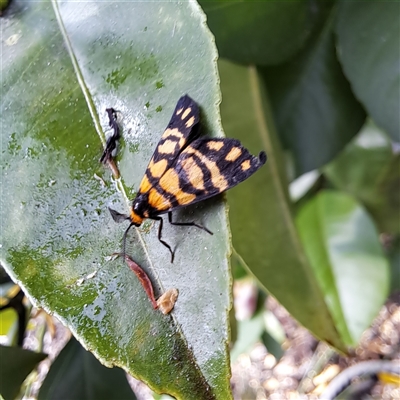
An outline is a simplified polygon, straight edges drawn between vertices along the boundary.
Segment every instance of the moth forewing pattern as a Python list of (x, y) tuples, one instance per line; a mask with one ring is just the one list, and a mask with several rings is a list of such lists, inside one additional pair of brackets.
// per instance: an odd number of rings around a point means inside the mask
[[(267, 158), (265, 152), (261, 152), (258, 157), (253, 156), (238, 140), (226, 138), (198, 138), (199, 107), (189, 96), (185, 95), (179, 99), (172, 117), (157, 146), (144, 175), (137, 195), (132, 204), (129, 217), (131, 225), (140, 226), (143, 221), (148, 218), (160, 221), (157, 239), (168, 248), (171, 254), (171, 263), (175, 255), (168, 243), (162, 240), (162, 231), (163, 221), (160, 215), (167, 213), (169, 222), (174, 225), (196, 226), (211, 233), (209, 230), (193, 222), (184, 223), (172, 222), (171, 212), (186, 205), (193, 204), (221, 193), (235, 186), (249, 177), (265, 164)], [(118, 212), (119, 217), (115, 219), (119, 222), (124, 219)]]

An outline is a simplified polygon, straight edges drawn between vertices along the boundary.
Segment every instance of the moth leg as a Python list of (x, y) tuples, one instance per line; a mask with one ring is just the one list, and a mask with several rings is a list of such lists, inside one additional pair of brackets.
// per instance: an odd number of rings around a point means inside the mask
[(207, 232), (212, 235), (213, 235), (213, 232), (212, 232), (205, 227), (195, 223), (194, 221), (185, 223), (181, 222), (173, 222), (172, 219), (172, 212), (168, 212), (168, 220), (171, 225), (182, 226), (195, 226)]
[(163, 219), (160, 217), (153, 217), (152, 219), (159, 221), (158, 238), (161, 243), (166, 247), (168, 248), (171, 254), (171, 263), (173, 263), (174, 259), (174, 253), (171, 248), (170, 245), (163, 240), (161, 239), (162, 235)]

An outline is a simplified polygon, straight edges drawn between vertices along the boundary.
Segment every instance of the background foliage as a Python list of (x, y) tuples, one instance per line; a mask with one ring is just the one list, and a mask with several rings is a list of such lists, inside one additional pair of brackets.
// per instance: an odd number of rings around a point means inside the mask
[[(104, 210), (109, 203), (124, 209), (137, 188), (149, 158), (179, 96), (188, 92), (202, 107), (203, 133), (220, 136), (218, 78), (215, 65), (216, 53), (201, 9), (194, 3), (99, 3), (94, 9), (61, 2), (23, 4), (15, 0), (2, 18), (3, 47), (2, 158), (1, 263), (35, 303), (62, 319), (82, 343), (108, 365), (119, 365), (147, 382), (155, 390), (187, 399), (193, 388), (184, 381), (194, 382), (203, 397), (227, 398), (229, 392), (228, 317), (230, 287), (228, 229), (221, 198), (179, 213), (179, 219), (199, 220), (216, 233), (211, 237), (195, 230), (166, 229), (166, 238), (177, 246), (177, 263), (170, 267), (150, 223), (145, 232), (134, 232), (129, 249), (153, 279), (157, 295), (169, 287), (178, 287), (181, 293), (172, 317), (163, 317), (152, 308), (136, 279), (123, 264), (106, 262), (106, 256), (118, 250), (121, 228), (114, 225)], [(269, 157), (266, 167), (227, 195), (235, 266), (255, 277), (260, 287), (275, 296), (287, 310), (316, 336), (343, 352), (356, 344), (392, 289), (399, 288), (400, 107), (399, 2), (318, 2), (302, 0), (294, 2), (200, 1), (219, 53), (218, 65), (222, 95), (221, 118), (226, 135), (240, 139), (255, 155), (263, 148)], [(97, 162), (107, 126), (104, 108), (111, 105), (121, 111), (122, 147), (117, 160), (123, 179), (115, 181)], [(247, 323), (252, 331), (265, 332), (264, 320), (257, 314)]]

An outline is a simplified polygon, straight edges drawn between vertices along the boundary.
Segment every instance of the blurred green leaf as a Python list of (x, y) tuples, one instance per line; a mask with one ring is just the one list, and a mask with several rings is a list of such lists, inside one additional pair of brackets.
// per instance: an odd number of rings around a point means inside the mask
[(7, 347), (0, 344), (0, 392), (5, 400), (14, 400), (21, 388), (22, 384), (28, 375), (35, 367), (38, 363), (47, 357), (47, 355), (42, 353), (38, 353), (23, 349), (19, 347)]
[(387, 132), (394, 141), (400, 142), (400, 59), (399, 55), (400, 41), (400, 25), (399, 21), (400, 1), (386, 2), (369, 1), (363, 2), (342, 1), (339, 8), (336, 27), (338, 56), (343, 66), (344, 72), (350, 81), (355, 94), (365, 107), (375, 122)]
[(321, 339), (344, 351), (345, 347), (335, 328), (322, 294), (304, 253), (293, 221), (283, 165), (283, 157), (275, 133), (267, 97), (263, 91), (264, 85), (260, 76), (254, 67), (241, 67), (225, 61), (220, 61), (219, 65), (223, 98), (221, 113), (226, 135), (240, 139), (246, 147), (255, 154), (265, 148), (268, 158), (266, 165), (247, 181), (227, 193), (230, 210), (230, 218), (234, 248), (262, 286), (270, 292), (295, 318)]
[[(157, 296), (171, 287), (179, 289), (179, 297), (172, 315), (165, 316), (153, 309), (137, 278), (122, 261), (108, 262), (108, 255), (120, 250), (124, 227), (113, 222), (107, 210), (106, 205), (125, 211), (142, 178), (148, 162), (180, 96), (188, 92), (202, 107), (203, 130), (214, 136), (222, 135), (218, 109), (220, 99), (215, 47), (203, 13), (195, 2), (147, 2), (117, 3), (23, 2), (15, 0), (3, 21), (2, 86), (2, 155), (1, 238), (0, 261), (37, 306), (55, 315), (69, 327), (80, 342), (107, 366), (118, 365), (146, 382), (156, 391), (169, 393), (179, 398), (230, 398), (227, 315), (230, 307), (230, 276), (227, 257), (230, 251), (225, 208), (220, 198), (177, 212), (175, 218), (179, 221), (197, 220), (214, 232), (214, 237), (196, 228), (167, 227), (163, 232), (165, 238), (176, 251), (175, 263), (171, 266), (168, 251), (157, 239), (157, 224), (145, 223), (142, 229), (131, 229), (127, 250), (150, 276)], [(120, 181), (113, 181), (110, 174), (98, 162), (108, 126), (105, 107), (117, 108), (124, 140), (119, 157)]]
[(351, 197), (343, 193), (334, 191), (323, 191), (305, 205), (300, 211), (296, 220), (298, 230), (304, 247), (320, 286), (325, 295), (325, 300), (335, 320), (337, 328), (346, 344), (350, 346), (355, 345), (363, 332), (370, 324), (384, 302), (388, 293), (389, 273), (389, 265), (381, 247), (376, 229), (370, 217), (360, 205)]
[(238, 280), (244, 278), (248, 275), (248, 269), (241, 258), (233, 248), (233, 250), (231, 256), (231, 265), (232, 273), (234, 280)]
[(236, 342), (238, 334), (238, 328), (237, 319), (236, 319), (234, 307), (233, 306), (230, 310), (229, 316), (230, 328), (230, 345), (232, 346)]
[[(10, 279), (7, 274), (6, 276), (4, 276), (0, 285), (0, 335), (6, 337), (7, 337), (7, 345), (16, 344), (16, 333), (18, 329), (18, 316), (17, 312), (14, 308), (10, 307), (10, 302), (15, 295), (18, 294), (19, 288)], [(0, 273), (5, 272), (2, 267), (0, 269)], [(4, 345), (5, 343), (3, 340), (2, 342)]]
[(286, 337), (286, 334), (285, 330), (280, 322), (273, 312), (269, 310), (267, 310), (264, 315), (266, 330), (271, 337), (278, 343), (281, 344), (285, 341)]
[(0, 16), (2, 16), (3, 12), (8, 6), (11, 0), (0, 0)]
[(239, 355), (246, 352), (250, 350), (253, 345), (258, 341), (261, 341), (261, 336), (265, 330), (265, 326), (263, 314), (263, 311), (261, 310), (251, 318), (246, 320), (241, 321), (237, 321), (237, 338), (233, 348), (231, 352), (231, 358), (232, 362), (235, 362)]
[(72, 337), (51, 366), (47, 375), (40, 389), (38, 397), (39, 400), (67, 400), (71, 399), (78, 400), (100, 400), (117, 399), (132, 400), (136, 398), (128, 382), (124, 371), (118, 368), (108, 368), (102, 365), (91, 353), (87, 351)]
[[(1, 327), (2, 334), (7, 335), (7, 340), (3, 341), (3, 344), (12, 345), (16, 345), (22, 347), (25, 334), (25, 331), (28, 320), (27, 320), (31, 306), (29, 302), (24, 301), (26, 299), (24, 294), (20, 287), (12, 282), (10, 277), (8, 277), (9, 282), (0, 283), (0, 308), (1, 312), (0, 317), (1, 326), (5, 322), (5, 326)], [(13, 314), (8, 313), (6, 312), (12, 310), (14, 310)]]
[(10, 301), (15, 295), (17, 286), (13, 283), (2, 266), (0, 264), (0, 328), (1, 344), (10, 346), (17, 344), (18, 320), (18, 315), (15, 309), (10, 307)]
[(397, 237), (392, 245), (389, 253), (389, 257), (391, 266), (391, 293), (393, 293), (397, 291), (400, 291), (400, 237)]
[(323, 24), (302, 53), (290, 62), (280, 66), (264, 68), (263, 73), (271, 99), (271, 103), (278, 131), (284, 146), (293, 153), (297, 176), (319, 167), (331, 160), (349, 141), (359, 130), (365, 119), (365, 112), (352, 93), (349, 83), (344, 76), (336, 55), (333, 27), (336, 7), (333, 7)]
[(250, 1), (230, 1), (222, 0), (214, 1), (200, 0), (199, 2), (207, 15), (207, 22), (216, 39), (216, 43), (221, 56), (240, 63), (266, 65), (282, 63), (300, 50), (309, 36), (314, 25), (321, 4), (316, 3), (312, 4), (305, 0), (298, 0), (289, 2), (263, 1), (254, 2)]
[(390, 139), (382, 131), (369, 121), (357, 136), (344, 150), (337, 158), (324, 168), (324, 174), (337, 188), (352, 195), (365, 205), (374, 218), (380, 230), (391, 234), (400, 232), (400, 152), (394, 152)]
[(16, 337), (16, 333), (18, 329), (18, 316), (15, 310), (11, 308), (7, 308), (9, 309), (1, 310), (0, 315), (0, 335), (6, 337), (2, 339), (2, 343), (5, 344), (10, 345), (14, 344), (14, 338)]
[(267, 349), (269, 354), (271, 354), (278, 360), (284, 355), (284, 351), (280, 343), (275, 340), (266, 330), (262, 335), (261, 338), (262, 342)]

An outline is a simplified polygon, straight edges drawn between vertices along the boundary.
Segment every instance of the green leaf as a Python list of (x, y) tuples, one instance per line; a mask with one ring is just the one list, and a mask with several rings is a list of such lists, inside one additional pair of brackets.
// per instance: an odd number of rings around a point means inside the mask
[(370, 1), (364, 2), (344, 2), (340, 3), (336, 27), (338, 56), (343, 66), (344, 71), (352, 86), (353, 91), (376, 123), (386, 131), (394, 141), (400, 142), (400, 116), (399, 112), (400, 106), (400, 60), (399, 56), (400, 40), (400, 26), (399, 22), (400, 6), (399, 1), (387, 2)]
[(245, 1), (227, 1), (223, 0), (213, 1), (200, 0), (199, 2), (207, 15), (207, 22), (216, 39), (217, 46), (221, 56), (237, 62), (264, 65), (277, 64), (283, 62), (299, 51), (309, 36), (315, 21), (319, 5), (311, 3), (305, 0), (298, 0), (290, 2), (262, 1), (257, 2)]
[(305, 205), (298, 214), (296, 221), (297, 227), (304, 247), (320, 286), (325, 295), (326, 302), (335, 320), (337, 328), (347, 345), (355, 345), (360, 338), (363, 331), (367, 328), (379, 311), (388, 294), (389, 274), (389, 266), (380, 244), (378, 234), (370, 217), (360, 205), (351, 197), (343, 193), (334, 191), (323, 191)]
[[(14, 1), (3, 27), (4, 46), (2, 57), (3, 94), (2, 105), (2, 179), (1, 215), (2, 231), (0, 260), (15, 281), (20, 283), (35, 305), (55, 315), (69, 327), (80, 342), (107, 366), (119, 366), (144, 381), (155, 391), (168, 393), (178, 398), (229, 398), (228, 315), (230, 300), (229, 244), (226, 211), (220, 198), (177, 212), (174, 220), (199, 222), (214, 232), (213, 236), (195, 228), (166, 226), (162, 236), (176, 249), (175, 263), (171, 265), (168, 251), (157, 239), (158, 224), (145, 223), (141, 229), (130, 229), (127, 251), (152, 279), (156, 297), (171, 287), (180, 290), (173, 314), (165, 316), (153, 308), (137, 278), (122, 261), (108, 261), (109, 255), (120, 250), (124, 227), (114, 223), (107, 210), (108, 205), (124, 212), (141, 180), (148, 162), (180, 96), (187, 93), (202, 106), (203, 131), (215, 136), (222, 135), (218, 109), (220, 98), (215, 60), (217, 56), (212, 37), (205, 24), (205, 16), (195, 2), (147, 2), (116, 3), (24, 2)], [(112, 180), (111, 175), (98, 161), (108, 124), (105, 108), (111, 106), (118, 110), (123, 140), (118, 163), (122, 180)]]
[(47, 357), (46, 354), (34, 352), (17, 347), (7, 347), (0, 344), (0, 392), (5, 400), (13, 400), (19, 392), (22, 384), (28, 375), (35, 367), (38, 363)]
[(336, 8), (333, 7), (327, 17), (304, 51), (294, 59), (283, 65), (263, 69), (263, 73), (267, 86), (278, 131), (284, 146), (293, 153), (297, 176), (319, 167), (330, 161), (349, 141), (360, 129), (365, 119), (365, 112), (352, 93), (348, 82), (344, 76), (336, 55), (333, 27)]
[(394, 292), (400, 291), (400, 237), (397, 237), (394, 242), (390, 251), (389, 256), (391, 267), (391, 293), (396, 293)]
[(11, 0), (0, 0), (0, 16), (2, 16), (3, 12), (8, 6)]
[(261, 340), (264, 345), (267, 349), (269, 354), (272, 354), (278, 361), (284, 355), (284, 351), (282, 348), (281, 344), (275, 340), (275, 338), (270, 335), (266, 330), (262, 335)]
[(231, 352), (231, 356), (232, 362), (235, 362), (240, 354), (244, 353), (250, 350), (253, 345), (258, 341), (260, 341), (262, 335), (265, 330), (264, 313), (260, 311), (249, 319), (237, 322), (238, 333), (237, 334), (237, 339), (233, 348)]
[(233, 250), (231, 256), (231, 266), (233, 278), (235, 280), (239, 280), (248, 276), (248, 272), (246, 268), (246, 266), (241, 258), (233, 248)]
[[(283, 344), (286, 339), (286, 334), (285, 330), (280, 321), (271, 310), (267, 310), (264, 317), (265, 321), (266, 331), (271, 338), (279, 345)], [(267, 348), (269, 351), (268, 347)]]
[(18, 326), (18, 316), (15, 310), (11, 308), (7, 308), (9, 309), (1, 310), (0, 315), (0, 335), (3, 336), (7, 336), (7, 341), (9, 345), (12, 341), (11, 337), (15, 336), (15, 331), (17, 330)]
[(282, 166), (284, 161), (274, 129), (267, 97), (263, 91), (264, 83), (254, 67), (241, 67), (225, 61), (219, 61), (223, 99), (221, 110), (226, 135), (239, 138), (254, 154), (265, 148), (268, 156), (267, 164), (247, 181), (228, 192), (232, 238), (235, 249), (262, 286), (277, 298), (280, 303), (300, 322), (318, 337), (330, 343), (337, 348), (345, 351), (344, 345), (335, 328), (322, 294), (304, 253), (294, 225), (287, 189), (287, 184)]
[(94, 399), (99, 400), (117, 399), (132, 400), (136, 398), (126, 378), (125, 372), (118, 368), (105, 368), (91, 353), (87, 351), (72, 337), (51, 366), (47, 375), (41, 387), (38, 397), (39, 400), (51, 400), (49, 399), (66, 400), (70, 399), (79, 400), (90, 400)]
[(394, 151), (390, 140), (373, 122), (369, 121), (355, 138), (338, 157), (324, 168), (324, 174), (337, 188), (348, 193), (356, 198), (365, 205), (374, 218), (381, 231), (393, 234), (399, 233), (400, 229), (400, 153)]
[[(17, 335), (19, 328), (19, 318), (17, 310), (13, 307), (11, 307), (13, 298), (14, 298), (20, 289), (14, 284), (6, 274), (3, 268), (0, 265), (0, 274), (2, 281), (0, 284), (0, 329), (1, 343), (9, 345), (9, 346), (17, 344)], [(25, 323), (22, 328), (24, 331)]]

